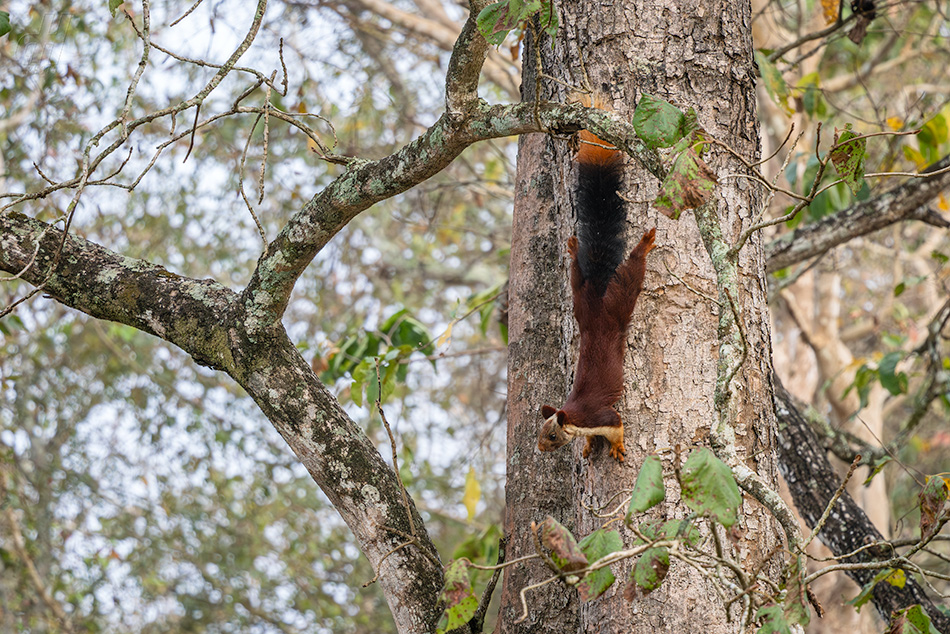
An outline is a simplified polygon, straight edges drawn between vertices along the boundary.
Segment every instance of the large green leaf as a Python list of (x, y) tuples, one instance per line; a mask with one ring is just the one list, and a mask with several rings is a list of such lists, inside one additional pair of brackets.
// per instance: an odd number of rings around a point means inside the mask
[(637, 135), (650, 147), (659, 148), (666, 148), (671, 147), (686, 136), (686, 119), (682, 111), (666, 101), (647, 94), (643, 94), (637, 105), (632, 122)]
[(651, 508), (665, 499), (665, 491), (662, 473), (662, 464), (657, 456), (648, 456), (641, 466), (634, 488), (626, 518), (627, 524), (634, 513), (641, 513)]
[(681, 477), (682, 497), (685, 504), (697, 513), (712, 517), (728, 528), (735, 524), (738, 518), (738, 509), (741, 503), (741, 496), (734, 478), (729, 468), (708, 449), (703, 448), (691, 454), (681, 469)]
[(892, 613), (887, 634), (940, 634), (938, 630), (934, 627), (929, 617), (924, 611), (920, 605), (914, 605)]
[(646, 596), (661, 585), (669, 570), (669, 550), (664, 547), (646, 549), (640, 557), (631, 572), (630, 578), (624, 591), (624, 597), (629, 601)]
[[(590, 563), (623, 548), (623, 542), (618, 532), (599, 529), (586, 537), (578, 544)], [(588, 574), (577, 587), (582, 600), (587, 601), (598, 597), (614, 583), (615, 577), (608, 566)]]

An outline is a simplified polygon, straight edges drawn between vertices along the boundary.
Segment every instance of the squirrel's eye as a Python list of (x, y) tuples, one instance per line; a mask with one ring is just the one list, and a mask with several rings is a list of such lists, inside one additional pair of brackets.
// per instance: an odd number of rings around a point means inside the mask
[(555, 441), (557, 438), (556, 434), (552, 433), (548, 437), (550, 441)]

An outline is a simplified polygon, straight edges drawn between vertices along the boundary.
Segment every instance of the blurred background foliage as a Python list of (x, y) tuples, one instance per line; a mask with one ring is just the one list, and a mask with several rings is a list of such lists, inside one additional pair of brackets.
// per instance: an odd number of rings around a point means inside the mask
[[(47, 299), (36, 299), (0, 322), (0, 631), (391, 632), (388, 610), (375, 586), (360, 587), (375, 576), (338, 515), (242, 390), (157, 339), (127, 327), (88, 319)], [(322, 252), (301, 281), (284, 322), (295, 342), (387, 457), (390, 443), (375, 411), (375, 355), (382, 357), (386, 415), (399, 439), (401, 472), (443, 554), (498, 533), (503, 496), (505, 354), (495, 301), (507, 271), (513, 143), (501, 141), (471, 148), (442, 175), (360, 216)], [(187, 162), (188, 140), (172, 145), (132, 193), (90, 188), (73, 225), (75, 232), (131, 257), (144, 258), (191, 277), (211, 277), (237, 289), (245, 284), (261, 250), (260, 236), (238, 193), (240, 178), (269, 239), (295, 210), (343, 169), (320, 161), (304, 134), (270, 120), (263, 200), (257, 204), (264, 124), (249, 115), (222, 119), (211, 133), (198, 134)], [(280, 68), (278, 39), (282, 38), (290, 88), (286, 96), (271, 95), (274, 107), (326, 117), (307, 121), (337, 153), (380, 158), (413, 138), (439, 115), (447, 48), (345, 3), (290, 3), (271, 6), (263, 30), (241, 63), (269, 73)], [(79, 164), (82, 143), (120, 110), (142, 47), (123, 12), (141, 23), (141, 5), (123, 4), (113, 19), (105, 3), (55, 1), (9, 5), (13, 31), (0, 40), (0, 101), (6, 116), (0, 127), (2, 193), (29, 191), (41, 186), (38, 171), (58, 179), (70, 177)], [(254, 5), (204, 4), (176, 27), (168, 26), (189, 4), (151, 6), (152, 39), (182, 56), (222, 61), (242, 37)], [(176, 62), (154, 49), (132, 110), (134, 116), (187, 98), (210, 77), (210, 70)], [(171, 131), (165, 119), (139, 138), (126, 167), (129, 183)], [(62, 215), (69, 193), (38, 200), (21, 210), (50, 222)], [(241, 76), (229, 78), (202, 111), (226, 108), (250, 83)], [(471, 519), (463, 501), (470, 467), (481, 490)], [(0, 302), (4, 307), (28, 289), (10, 281), (0, 286)], [(463, 16), (459, 7), (447, 6), (453, 21)], [(354, 389), (354, 373), (367, 379)], [(264, 102), (260, 89), (248, 101)]]
[[(91, 319), (39, 296), (0, 322), (0, 630), (40, 632), (388, 632), (393, 627), (370, 570), (335, 511), (251, 401), (234, 384), (148, 334)], [(515, 143), (503, 139), (470, 148), (444, 172), (408, 192), (362, 213), (323, 250), (300, 281), (284, 322), (294, 342), (387, 457), (390, 443), (376, 410), (378, 360), (382, 405), (398, 439), (400, 471), (445, 559), (462, 555), (493, 564), (503, 513), (506, 365), (505, 301)], [(844, 30), (768, 59), (779, 47), (827, 26), (818, 2), (754, 2), (754, 37), (769, 78), (761, 92), (764, 156), (779, 148), (792, 121), (807, 132), (781, 175), (781, 157), (763, 167), (797, 193), (812, 187), (817, 123), (824, 124), (824, 149), (832, 129), (850, 121), (863, 133), (924, 128), (925, 134), (870, 140), (868, 171), (916, 170), (948, 154), (947, 18), (938, 2), (901, 3), (877, 16), (860, 46), (849, 41)], [(343, 169), (321, 161), (307, 136), (271, 118), (264, 156), (264, 123), (251, 113), (222, 120), (169, 148), (131, 193), (117, 188), (89, 188), (72, 231), (131, 257), (147, 259), (182, 274), (243, 288), (262, 249), (260, 234), (239, 193), (242, 185), (267, 237)], [(241, 64), (281, 78), (280, 39), (288, 77), (287, 95), (269, 94), (272, 106), (301, 115), (338, 154), (379, 159), (408, 142), (441, 114), (446, 60), (465, 13), (451, 0), (316, 0), (275, 4)], [(840, 337), (853, 356), (839, 372), (855, 394), (876, 389), (887, 412), (882, 440), (894, 438), (923, 373), (912, 351), (933, 312), (947, 296), (947, 235), (912, 222), (842, 246), (810, 272), (780, 271), (776, 279), (775, 332), (779, 373), (820, 411), (831, 416), (842, 392), (801, 345), (802, 313), (833, 300), (851, 329)], [(13, 31), (0, 38), (0, 194), (40, 190), (43, 176), (67, 180), (79, 170), (82, 145), (121, 109), (142, 49), (127, 16), (141, 25), (142, 5), (124, 3), (112, 17), (107, 2), (15, 0), (7, 4)], [(180, 56), (222, 62), (244, 35), (253, 6), (227, 1), (203, 4), (178, 23), (190, 3), (151, 6), (152, 39)], [(906, 503), (920, 478), (900, 462), (932, 474), (948, 465), (947, 409), (937, 407), (900, 447), (895, 465), (884, 470), (894, 508), (895, 535), (914, 527)], [(134, 116), (189, 98), (214, 72), (153, 50), (131, 110)], [(518, 45), (491, 52), (481, 94), (490, 101), (517, 100)], [(131, 183), (172, 131), (167, 118), (155, 121), (104, 173), (123, 167)], [(826, 191), (798, 222), (809, 222), (884, 190), (889, 183), (871, 178), (856, 195), (841, 184)], [(202, 116), (226, 109), (254, 81), (236, 72), (203, 105)], [(61, 216), (71, 194), (66, 190), (16, 209), (51, 222)], [(0, 307), (29, 290), (14, 280), (0, 285)], [(824, 295), (818, 272), (838, 277), (836, 296)], [(881, 379), (880, 359), (897, 351), (901, 362)], [(794, 201), (778, 194), (769, 213), (781, 214)], [(786, 305), (797, 294), (807, 306), (796, 318)], [(885, 385), (904, 372), (907, 385), (892, 394)], [(260, 87), (246, 101), (261, 107), (268, 96)], [(934, 203), (946, 213), (946, 196)]]

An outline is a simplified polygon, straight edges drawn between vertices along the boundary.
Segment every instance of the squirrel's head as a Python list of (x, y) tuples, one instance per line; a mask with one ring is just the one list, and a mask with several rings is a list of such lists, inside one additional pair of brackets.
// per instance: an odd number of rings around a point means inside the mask
[(542, 451), (552, 451), (561, 447), (570, 442), (572, 436), (566, 430), (565, 426), (568, 421), (567, 413), (562, 410), (557, 410), (549, 405), (544, 405), (541, 410), (545, 420), (541, 428), (538, 439), (538, 448)]

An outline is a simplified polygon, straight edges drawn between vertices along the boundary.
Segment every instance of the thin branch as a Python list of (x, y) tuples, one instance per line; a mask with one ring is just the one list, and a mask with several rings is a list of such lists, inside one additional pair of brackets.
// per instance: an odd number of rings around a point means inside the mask
[[(142, 34), (143, 48), (142, 54), (127, 91), (126, 101), (119, 117), (120, 121), (125, 121), (130, 113), (132, 105), (132, 101), (139, 82), (147, 66), (149, 58), (150, 47), (148, 38), (150, 30), (150, 5), (149, 0), (143, 0), (142, 4), (143, 10), (142, 16), (143, 20)], [(132, 17), (127, 11), (123, 11), (130, 22), (134, 22)], [(127, 136), (127, 131), (123, 129), (123, 134)]]
[(800, 549), (802, 553), (818, 534), (824, 526), (836, 504), (845, 491), (848, 483), (853, 475), (858, 465), (860, 464), (861, 456), (857, 455), (853, 460), (848, 471), (841, 484), (829, 501), (824, 512), (814, 527), (812, 531), (802, 543)]
[(170, 28), (175, 26), (189, 15), (196, 10), (203, 0), (196, 0), (189, 9), (188, 9), (180, 16), (169, 24)]
[(399, 485), (402, 497), (402, 501), (407, 513), (410, 532), (413, 537), (416, 537), (416, 529), (411, 508), (409, 504), (407, 492), (399, 470), (397, 446), (393, 432), (387, 419), (381, 403), (382, 393), (382, 387), (379, 358), (377, 356), (375, 363), (377, 382), (377, 397), (375, 403), (378, 412), (390, 439), (393, 464), (393, 468)]

